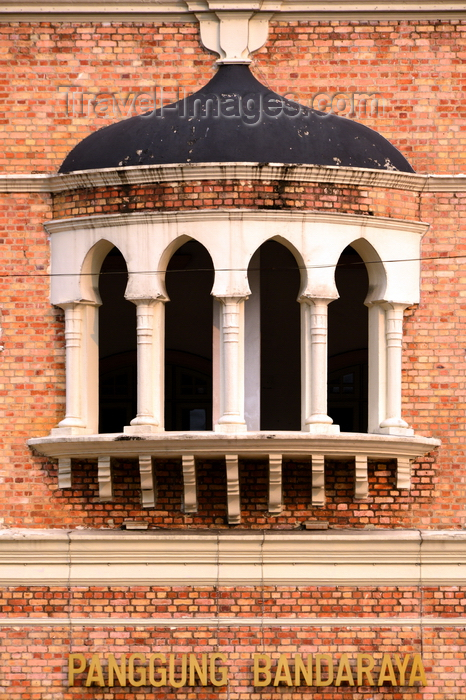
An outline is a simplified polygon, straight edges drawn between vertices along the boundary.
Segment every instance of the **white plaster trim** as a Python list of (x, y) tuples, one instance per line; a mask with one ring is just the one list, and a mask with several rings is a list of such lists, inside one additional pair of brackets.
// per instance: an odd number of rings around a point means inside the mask
[(141, 532), (112, 530), (67, 531), (59, 530), (0, 530), (0, 573), (2, 585), (55, 585), (293, 585), (434, 585), (453, 586), (466, 584), (466, 533), (462, 531), (366, 530), (289, 531), (273, 530), (263, 532), (235, 530), (225, 531), (192, 530), (188, 531), (158, 530)]
[(284, 0), (239, 2), (235, 0), (224, 0), (216, 3), (208, 0), (162, 0), (156, 3), (149, 3), (145, 0), (120, 1), (116, 0), (106, 3), (102, 0), (74, 2), (67, 0), (57, 0), (46, 2), (38, 0), (29, 0), (19, 8), (16, 0), (3, 0), (0, 5), (0, 21), (16, 19), (27, 20), (52, 16), (60, 19), (76, 17), (82, 20), (83, 15), (92, 20), (100, 19), (108, 21), (110, 15), (121, 21), (122, 16), (132, 19), (149, 18), (159, 21), (166, 16), (169, 21), (186, 21), (186, 17), (194, 11), (199, 12), (217, 9), (274, 12), (274, 18), (281, 20), (312, 19), (321, 16), (326, 17), (341, 13), (372, 18), (383, 16), (399, 19), (400, 13), (404, 19), (408, 14), (414, 18), (424, 15), (448, 18), (451, 12), (456, 17), (464, 17), (464, 2), (460, 0), (450, 0), (444, 3), (434, 0), (411, 0), (392, 2), (386, 0), (376, 3), (353, 0), (331, 0), (323, 6), (320, 2), (307, 2), (303, 0)]
[(215, 222), (252, 220), (264, 222), (278, 221), (283, 223), (290, 222), (296, 224), (300, 222), (315, 223), (344, 224), (350, 226), (367, 227), (409, 232), (424, 235), (430, 227), (428, 223), (384, 217), (314, 211), (269, 210), (237, 209), (211, 209), (174, 212), (153, 212), (149, 211), (129, 213), (120, 213), (104, 215), (96, 215), (47, 221), (43, 224), (48, 233), (52, 233), (72, 231), (81, 231), (86, 229), (107, 228), (130, 225), (138, 226), (142, 224), (153, 225), (159, 223), (191, 223), (199, 221)]
[(466, 174), (450, 175), (429, 175), (369, 169), (334, 166), (290, 165), (275, 163), (264, 165), (257, 163), (239, 163), (211, 163), (132, 166), (124, 168), (110, 168), (98, 170), (77, 171), (69, 174), (0, 174), (0, 192), (8, 193), (19, 192), (47, 192), (56, 193), (73, 189), (134, 184), (148, 184), (209, 179), (222, 180), (226, 179), (264, 181), (276, 180), (336, 184), (361, 187), (381, 187), (420, 192), (466, 192)]
[(137, 440), (121, 439), (121, 434), (51, 436), (29, 439), (28, 444), (42, 454), (54, 458), (97, 458), (102, 455), (110, 455), (116, 458), (137, 458), (142, 455), (164, 458), (182, 457), (183, 453), (205, 458), (222, 458), (226, 456), (261, 457), (278, 454), (291, 458), (310, 459), (310, 455), (323, 455), (329, 458), (363, 456), (373, 459), (417, 458), (441, 445), (438, 439), (419, 436), (404, 436), (358, 433), (343, 433), (332, 435), (318, 435), (301, 432), (274, 432), (270, 431), (224, 434), (204, 431), (200, 432), (178, 433), (174, 432), (138, 434)]
[(265, 617), (245, 618), (233, 616), (227, 617), (156, 618), (120, 618), (116, 617), (94, 618), (80, 618), (76, 617), (60, 618), (40, 618), (22, 617), (0, 618), (0, 627), (29, 627), (33, 626), (50, 627), (65, 627), (69, 626), (78, 627), (167, 627), (172, 629), (190, 627), (202, 628), (207, 627), (262, 627), (295, 628), (310, 627), (314, 628), (327, 627), (349, 627), (353, 628), (372, 627), (405, 627), (421, 626), (429, 628), (434, 627), (465, 627), (465, 621), (463, 617), (444, 618), (416, 617), (329, 617), (269, 618)]

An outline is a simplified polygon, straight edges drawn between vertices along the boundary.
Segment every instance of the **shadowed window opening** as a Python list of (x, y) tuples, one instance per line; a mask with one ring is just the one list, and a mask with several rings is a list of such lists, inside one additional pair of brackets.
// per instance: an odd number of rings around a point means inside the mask
[(166, 305), (165, 316), (165, 430), (196, 431), (212, 430), (212, 343), (213, 299), (211, 294), (214, 278), (213, 266), (209, 253), (202, 245), (193, 240), (181, 246), (173, 255), (167, 268), (166, 285), (169, 301)]
[(358, 253), (350, 246), (343, 251), (336, 269), (335, 278), (340, 298), (330, 303), (328, 309), (328, 414), (343, 432), (367, 432), (368, 394), (368, 310), (364, 303), (368, 290), (368, 277), (366, 267)]
[(268, 241), (259, 248), (260, 288), (260, 327), (261, 331), (260, 352), (260, 430), (301, 430), (301, 407), (300, 339), (300, 307), (297, 301), (300, 287), (300, 273), (295, 258), (289, 250), (276, 241)]
[(102, 302), (99, 312), (99, 433), (122, 432), (125, 425), (129, 425), (131, 420), (137, 415), (137, 378), (136, 331), (136, 306), (124, 298), (128, 277), (126, 263), (119, 250), (115, 246), (108, 254), (103, 262), (99, 279), (99, 290)]

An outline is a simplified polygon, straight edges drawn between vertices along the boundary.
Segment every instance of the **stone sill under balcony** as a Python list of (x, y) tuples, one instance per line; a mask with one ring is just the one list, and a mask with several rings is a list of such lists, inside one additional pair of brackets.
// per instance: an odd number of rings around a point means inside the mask
[(58, 474), (59, 488), (72, 488), (72, 460), (87, 459), (96, 460), (98, 465), (99, 497), (101, 501), (113, 501), (112, 460), (137, 459), (139, 464), (143, 508), (156, 508), (157, 489), (152, 459), (180, 459), (182, 463), (185, 513), (197, 513), (196, 459), (224, 459), (226, 466), (228, 524), (235, 525), (241, 522), (239, 471), (239, 460), (251, 458), (269, 459), (268, 512), (276, 516), (282, 511), (282, 463), (284, 459), (300, 459), (309, 461), (312, 474), (312, 507), (325, 506), (325, 459), (355, 461), (354, 496), (356, 500), (368, 498), (368, 460), (397, 460), (396, 489), (411, 489), (411, 462), (440, 446), (440, 440), (419, 436), (399, 436), (361, 433), (343, 433), (332, 435), (313, 435), (296, 431), (265, 431), (234, 434), (206, 432), (168, 432), (128, 435), (123, 433), (91, 435), (52, 436), (29, 439), (28, 445), (41, 454), (58, 460)]

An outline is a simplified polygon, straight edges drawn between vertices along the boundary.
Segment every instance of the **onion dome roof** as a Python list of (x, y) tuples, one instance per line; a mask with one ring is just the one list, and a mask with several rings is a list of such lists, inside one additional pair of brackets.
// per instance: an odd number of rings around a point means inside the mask
[(65, 159), (60, 169), (61, 173), (83, 170), (157, 164), (224, 162), (240, 162), (331, 165), (414, 172), (407, 160), (388, 140), (370, 128), (346, 118), (317, 111), (280, 96), (261, 84), (244, 64), (220, 65), (218, 72), (202, 89), (182, 100), (142, 115), (135, 116), (103, 128), (91, 134), (77, 145)]

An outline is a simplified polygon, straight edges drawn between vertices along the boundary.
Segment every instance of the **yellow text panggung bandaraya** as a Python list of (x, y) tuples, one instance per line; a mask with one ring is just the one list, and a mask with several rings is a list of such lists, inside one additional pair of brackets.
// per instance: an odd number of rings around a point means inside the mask
[[(427, 685), (421, 654), (391, 654), (373, 655), (362, 652), (351, 657), (347, 654), (335, 655), (323, 653), (286, 655), (282, 654), (276, 659), (267, 654), (253, 654), (252, 659), (252, 685), (257, 688), (269, 686), (349, 686), (381, 686), (385, 684), (395, 686)], [(87, 659), (83, 653), (70, 653), (68, 660), (68, 686), (144, 686), (180, 688), (186, 686), (223, 686), (229, 683), (227, 655), (220, 653), (189, 654), (137, 653), (116, 655), (112, 654), (94, 654)]]

